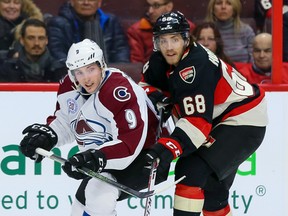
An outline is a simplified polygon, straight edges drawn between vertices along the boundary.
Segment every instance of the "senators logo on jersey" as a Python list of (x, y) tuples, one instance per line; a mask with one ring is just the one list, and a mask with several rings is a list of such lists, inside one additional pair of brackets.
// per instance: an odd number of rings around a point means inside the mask
[(179, 72), (179, 74), (182, 80), (187, 83), (190, 84), (194, 81), (196, 75), (196, 71), (194, 66), (189, 67), (185, 68)]

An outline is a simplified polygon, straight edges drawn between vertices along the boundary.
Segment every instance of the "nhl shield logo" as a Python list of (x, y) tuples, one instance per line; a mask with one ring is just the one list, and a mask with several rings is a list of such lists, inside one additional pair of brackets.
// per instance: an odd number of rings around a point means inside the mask
[(185, 82), (191, 84), (194, 80), (196, 75), (196, 71), (194, 66), (189, 67), (185, 68), (179, 72), (181, 79)]
[(69, 98), (67, 101), (68, 113), (74, 114), (78, 111), (78, 107), (77, 103), (75, 99)]

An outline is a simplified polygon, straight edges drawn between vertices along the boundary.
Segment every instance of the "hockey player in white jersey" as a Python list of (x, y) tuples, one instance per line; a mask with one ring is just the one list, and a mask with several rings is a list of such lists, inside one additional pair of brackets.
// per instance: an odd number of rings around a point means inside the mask
[(76, 193), (76, 198), (72, 206), (71, 215), (76, 216), (115, 216), (117, 200), (124, 198), (126, 194), (122, 193), (116, 188), (94, 178), (90, 178), (72, 168), (75, 167), (86, 167), (92, 170), (128, 186), (138, 190), (148, 187), (148, 175), (142, 175), (142, 162), (147, 148), (154, 144), (158, 122), (155, 112), (149, 105), (149, 101), (143, 89), (124, 73), (114, 68), (107, 68), (102, 51), (95, 42), (86, 39), (78, 43), (72, 45), (68, 53), (66, 64), (68, 68), (68, 74), (60, 84), (58, 93), (57, 108), (54, 115), (47, 118), (47, 124), (34, 124), (24, 129), (24, 137), (20, 144), (20, 150), (26, 156), (39, 163), (43, 158), (35, 153), (35, 148), (40, 147), (47, 150), (76, 141), (80, 151), (68, 160), (62, 168), (71, 177), (77, 179), (83, 179)]

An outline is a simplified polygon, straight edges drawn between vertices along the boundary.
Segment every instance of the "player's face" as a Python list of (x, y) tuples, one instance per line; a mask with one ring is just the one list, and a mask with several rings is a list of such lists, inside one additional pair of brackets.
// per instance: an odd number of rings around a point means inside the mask
[(91, 94), (95, 92), (99, 86), (102, 80), (102, 69), (95, 63), (76, 69), (73, 71), (76, 79), (79, 83), (86, 91), (86, 92)]
[(26, 29), (24, 37), (22, 37), (21, 36), (20, 41), (24, 48), (26, 53), (27, 57), (33, 60), (35, 58), (37, 58), (45, 52), (47, 44), (48, 44), (48, 39), (46, 34), (46, 30), (42, 27), (30, 26), (29, 25)]
[(0, 12), (1, 16), (10, 21), (14, 21), (15, 20), (19, 17), (21, 12), (22, 0), (0, 0)]
[(209, 27), (207, 28), (203, 28), (200, 33), (199, 38), (198, 37), (197, 42), (201, 44), (210, 50), (214, 53), (216, 52), (217, 46), (215, 38), (213, 29)]
[(161, 52), (168, 64), (177, 66), (183, 54), (184, 50), (187, 47), (183, 44), (185, 44), (185, 42), (180, 34), (165, 34), (159, 36), (159, 45), (158, 43)]
[(260, 38), (256, 40), (253, 47), (253, 51), (252, 53), (254, 62), (257, 67), (261, 69), (270, 69), (272, 62), (272, 43), (271, 41), (264, 38)]
[(221, 21), (226, 21), (233, 17), (233, 7), (231, 3), (231, 0), (216, 0), (214, 6), (214, 14), (217, 19)]

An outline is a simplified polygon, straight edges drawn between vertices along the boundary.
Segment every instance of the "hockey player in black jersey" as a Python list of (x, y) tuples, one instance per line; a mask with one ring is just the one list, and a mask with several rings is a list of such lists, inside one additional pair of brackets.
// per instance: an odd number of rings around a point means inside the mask
[(204, 216), (232, 216), (228, 201), (229, 190), (234, 180), (238, 166), (257, 150), (263, 140), (267, 123), (267, 115), (264, 91), (258, 86), (249, 84), (243, 76), (231, 66), (220, 59), (210, 51), (194, 41), (189, 34), (189, 26), (185, 17), (179, 12), (170, 12), (159, 17), (153, 29), (155, 52), (144, 67), (143, 78), (139, 84), (145, 89), (152, 102), (156, 105), (169, 103), (172, 108), (172, 115), (175, 122), (175, 128), (168, 137), (160, 137), (157, 142), (146, 156), (147, 164), (159, 157), (160, 161), (158, 173), (165, 169), (166, 165), (174, 159), (179, 157), (175, 169), (175, 179), (185, 175), (185, 179), (176, 186), (173, 212), (173, 216), (199, 216), (202, 212)]

